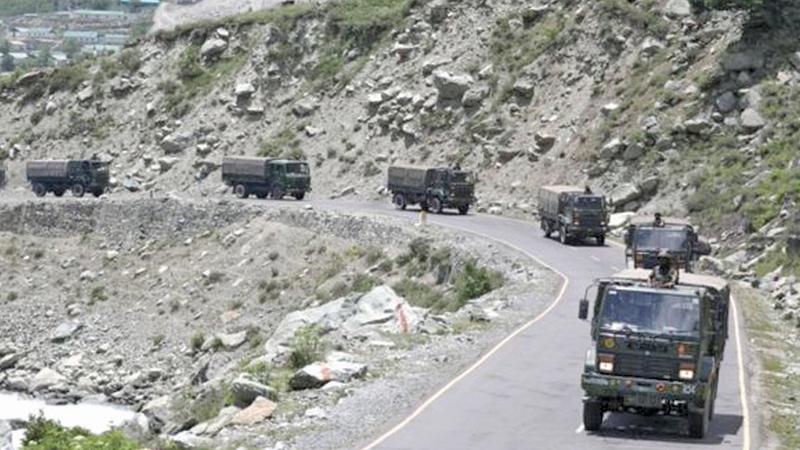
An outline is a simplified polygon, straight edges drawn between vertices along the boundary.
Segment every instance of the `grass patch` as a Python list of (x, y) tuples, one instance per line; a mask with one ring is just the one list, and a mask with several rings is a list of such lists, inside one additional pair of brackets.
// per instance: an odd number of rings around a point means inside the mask
[(599, 4), (601, 11), (614, 17), (624, 20), (634, 27), (659, 37), (665, 37), (669, 32), (669, 26), (658, 10), (658, 5), (656, 0), (645, 0), (638, 2), (638, 5), (625, 0), (601, 0)]
[(284, 127), (280, 132), (267, 139), (262, 139), (259, 144), (258, 156), (276, 158), (288, 158), (300, 160), (305, 159), (301, 147), (300, 149), (301, 142), (295, 130), (291, 127)]
[(454, 282), (456, 293), (456, 297), (459, 303), (464, 304), (469, 300), (478, 298), (496, 289), (500, 288), (505, 283), (501, 273), (484, 267), (478, 267), (474, 261), (468, 261), (456, 276)]

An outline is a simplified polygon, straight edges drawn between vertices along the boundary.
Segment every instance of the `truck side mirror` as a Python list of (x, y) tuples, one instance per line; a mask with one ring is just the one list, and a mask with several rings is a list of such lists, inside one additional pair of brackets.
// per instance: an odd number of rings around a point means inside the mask
[(579, 301), (579, 311), (578, 318), (581, 320), (585, 320), (588, 318), (589, 306), (589, 301), (585, 298)]

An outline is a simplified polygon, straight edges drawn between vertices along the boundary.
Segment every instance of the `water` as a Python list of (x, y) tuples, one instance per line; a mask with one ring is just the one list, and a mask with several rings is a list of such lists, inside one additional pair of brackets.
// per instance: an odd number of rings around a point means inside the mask
[[(95, 434), (99, 434), (129, 422), (134, 422), (146, 428), (146, 419), (143, 415), (115, 405), (96, 403), (86, 403), (62, 405), (51, 405), (41, 400), (28, 398), (13, 394), (0, 393), (0, 421), (27, 421), (32, 416), (43, 414), (45, 418), (56, 421), (66, 427), (81, 427)], [(24, 430), (17, 430), (12, 433), (12, 449), (17, 449), (21, 447), (21, 442), (24, 437)], [(0, 450), (7, 450), (6, 437), (0, 436)]]

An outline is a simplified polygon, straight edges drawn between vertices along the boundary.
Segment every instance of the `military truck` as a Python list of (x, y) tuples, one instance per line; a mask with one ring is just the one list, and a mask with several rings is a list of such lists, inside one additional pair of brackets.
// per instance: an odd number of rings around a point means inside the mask
[(7, 182), (6, 170), (4, 166), (0, 165), (0, 189), (4, 187)]
[(475, 184), (474, 176), (471, 172), (450, 168), (425, 168), (392, 166), (388, 170), (388, 189), (393, 195), (393, 202), (398, 209), (405, 209), (409, 205), (419, 204), (423, 210), (429, 210), (435, 213), (441, 213), (446, 208), (456, 208), (461, 215), (467, 214), (471, 205), (475, 200), (474, 194)]
[(55, 196), (60, 197), (69, 189), (74, 197), (82, 197), (88, 192), (97, 197), (101, 196), (108, 189), (109, 183), (109, 171), (108, 162), (92, 159), (90, 160), (44, 160), (28, 161), (26, 165), (26, 176), (36, 196), (41, 197), (45, 196), (48, 192), (52, 192)]
[(671, 256), (676, 266), (689, 272), (693, 272), (694, 264), (700, 256), (711, 254), (711, 249), (707, 242), (701, 240), (691, 224), (684, 219), (663, 217), (656, 218), (642, 217), (635, 217), (627, 227), (624, 234), (626, 262), (627, 267), (650, 269), (656, 265), (657, 261), (656, 255), (662, 250), (666, 250)]
[(538, 195), (538, 212), (540, 220), (540, 225), (546, 237), (550, 237), (553, 232), (557, 232), (561, 243), (566, 244), (574, 240), (583, 240), (588, 237), (593, 237), (598, 245), (604, 245), (607, 228), (608, 211), (605, 197), (587, 191), (587, 189), (574, 186), (554, 185), (540, 187)]
[(301, 201), (311, 189), (310, 169), (307, 163), (302, 161), (287, 159), (257, 158), (227, 157), (223, 159), (222, 170), (222, 179), (225, 184), (232, 187), (235, 195), (243, 199), (252, 194), (258, 198), (263, 199), (269, 196), (273, 199), (282, 199), (288, 194)]
[[(640, 269), (627, 269), (609, 278), (595, 282), (597, 292), (591, 324), (592, 347), (587, 351), (581, 385), (585, 393), (583, 403), (583, 422), (586, 430), (595, 431), (601, 428), (604, 412), (629, 412), (644, 415), (660, 414), (688, 418), (690, 437), (704, 438), (713, 415), (721, 364), (728, 335), (729, 286), (723, 279), (680, 272), (677, 282), (667, 287), (650, 282), (651, 271)], [(589, 299), (583, 298), (579, 306), (579, 319), (587, 319), (589, 311)]]

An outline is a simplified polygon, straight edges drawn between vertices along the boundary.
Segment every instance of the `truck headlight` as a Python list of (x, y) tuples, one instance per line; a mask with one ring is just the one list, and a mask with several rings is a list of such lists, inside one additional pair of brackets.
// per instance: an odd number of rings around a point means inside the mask
[(614, 355), (602, 354), (598, 356), (598, 371), (608, 373), (613, 373), (614, 369)]
[(679, 369), (678, 377), (682, 380), (692, 380), (695, 375), (695, 365), (681, 365)]

